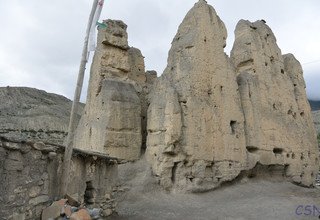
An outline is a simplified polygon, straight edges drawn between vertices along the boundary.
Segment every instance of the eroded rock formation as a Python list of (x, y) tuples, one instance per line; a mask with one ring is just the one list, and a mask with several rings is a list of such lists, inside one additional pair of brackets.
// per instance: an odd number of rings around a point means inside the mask
[(193, 191), (202, 191), (214, 188), (239, 176), (246, 174), (251, 176), (267, 172), (285, 177), (296, 183), (308, 186), (313, 185), (319, 165), (315, 130), (311, 118), (310, 108), (307, 102), (301, 65), (291, 54), (282, 55), (271, 29), (262, 21), (254, 22), (240, 21), (235, 32), (236, 37), (230, 59), (224, 52), (227, 34), (225, 27), (213, 8), (204, 1), (200, 0), (188, 13), (182, 23), (173, 41), (168, 60), (168, 65), (164, 73), (155, 83), (148, 112), (147, 158), (162, 186), (167, 189), (179, 189)]
[(292, 181), (306, 185), (312, 185), (318, 169), (318, 152), (316, 140), (316, 135), (312, 120), (310, 108), (306, 95), (302, 67), (292, 54), (282, 55), (280, 50), (276, 43), (276, 39), (270, 28), (262, 21), (252, 22), (241, 20), (236, 27), (235, 34), (236, 37), (233, 49), (231, 53), (231, 57), (237, 69), (238, 81), (244, 115), (245, 117), (246, 145), (248, 152), (248, 158), (264, 165), (281, 165), (286, 166), (284, 174), (292, 179)]
[(113, 157), (128, 160), (134, 160), (139, 158), (143, 141), (142, 132), (146, 133), (146, 112), (147, 106), (146, 95), (148, 92), (148, 86), (147, 79), (149, 75), (145, 73), (144, 58), (139, 50), (128, 46), (127, 34), (126, 30), (127, 26), (121, 21), (106, 20), (105, 23), (108, 28), (100, 28), (98, 35), (98, 44), (92, 64), (86, 106), (75, 136), (74, 145), (76, 148), (87, 149), (108, 154)]
[(244, 119), (241, 108), (240, 96), (237, 90), (236, 74), (230, 60), (224, 52), (224, 48), (226, 44), (227, 33), (224, 25), (213, 8), (204, 1), (199, 1), (188, 13), (181, 25), (172, 43), (172, 47), (169, 53), (168, 65), (164, 73), (156, 83), (148, 112), (148, 137), (147, 158), (152, 165), (155, 174), (160, 177), (160, 183), (166, 188), (171, 188), (173, 184), (181, 188), (185, 188), (195, 191), (213, 188), (222, 182), (231, 180), (238, 176), (241, 171), (246, 165), (246, 158), (244, 126)]

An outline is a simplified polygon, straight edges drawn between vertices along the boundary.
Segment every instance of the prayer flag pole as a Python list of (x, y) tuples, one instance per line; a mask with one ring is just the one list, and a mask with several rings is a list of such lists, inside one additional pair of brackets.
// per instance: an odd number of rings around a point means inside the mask
[[(60, 192), (61, 196), (65, 196), (67, 194), (69, 181), (70, 171), (70, 167), (73, 149), (73, 142), (74, 134), (78, 124), (78, 122), (76, 118), (76, 114), (78, 111), (81, 94), (84, 79), (84, 75), (86, 67), (88, 60), (88, 54), (89, 50), (88, 49), (90, 33), (91, 33), (92, 29), (96, 27), (96, 23), (100, 16), (101, 11), (103, 4), (103, 0), (94, 0), (93, 3), (87, 26), (85, 39), (82, 52), (82, 56), (80, 64), (76, 87), (71, 112), (69, 124), (68, 129), (68, 134), (66, 142), (64, 157), (62, 171), (61, 185)], [(97, 17), (97, 11), (100, 14)]]

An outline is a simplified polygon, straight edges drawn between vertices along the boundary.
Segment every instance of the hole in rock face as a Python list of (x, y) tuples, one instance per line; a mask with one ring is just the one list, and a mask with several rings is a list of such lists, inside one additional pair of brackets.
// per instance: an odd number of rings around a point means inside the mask
[(281, 155), (283, 153), (283, 149), (281, 148), (274, 148), (273, 151), (273, 153), (277, 155)]
[(272, 55), (270, 58), (271, 63), (272, 62), (274, 62), (274, 57)]
[(301, 112), (300, 115), (302, 117), (306, 114), (303, 112)]
[(287, 156), (288, 159), (290, 156), (290, 154), (288, 152), (286, 156)]
[(234, 120), (230, 121), (230, 123), (231, 133), (234, 134), (236, 133), (236, 129), (237, 121), (232, 121)]
[(292, 153), (292, 157), (291, 155), (292, 159), (295, 159), (295, 153)]
[(281, 73), (284, 74), (285, 73), (283, 69), (281, 69)]
[(276, 104), (274, 102), (273, 107), (274, 108), (272, 109), (277, 110)]
[(257, 152), (258, 150), (258, 148), (254, 146), (247, 146), (246, 148), (248, 152), (253, 153)]
[(304, 160), (304, 156), (305, 155), (301, 154), (300, 159), (303, 160)]
[(95, 195), (95, 189), (94, 189), (92, 181), (87, 181), (86, 184), (86, 188), (85, 192), (84, 199), (85, 204), (92, 204), (94, 203)]
[(287, 114), (290, 115), (292, 114), (292, 110), (290, 110), (292, 109), (288, 110)]
[(256, 174), (252, 173), (251, 172), (248, 176), (249, 179), (255, 178), (256, 176)]
[(173, 164), (175, 165), (172, 167), (171, 181), (174, 183), (176, 179), (176, 172), (178, 164), (177, 162)]

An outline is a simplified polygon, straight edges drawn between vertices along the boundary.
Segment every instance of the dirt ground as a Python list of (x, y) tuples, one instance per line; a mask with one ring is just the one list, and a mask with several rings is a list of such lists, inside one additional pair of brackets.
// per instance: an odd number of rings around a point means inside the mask
[(123, 192), (118, 195), (118, 207), (117, 211), (119, 215), (111, 218), (117, 220), (183, 220), (221, 220), (252, 220), (261, 219), (271, 220), (275, 219), (279, 220), (308, 219), (320, 219), (320, 189), (314, 188), (304, 188), (287, 182), (270, 180), (254, 179), (246, 179), (231, 185), (225, 186), (213, 191), (199, 194), (190, 194), (168, 193), (163, 191), (150, 176), (150, 170), (146, 169), (144, 161), (139, 161), (133, 164), (121, 165), (119, 170), (120, 178), (123, 184), (120, 188)]

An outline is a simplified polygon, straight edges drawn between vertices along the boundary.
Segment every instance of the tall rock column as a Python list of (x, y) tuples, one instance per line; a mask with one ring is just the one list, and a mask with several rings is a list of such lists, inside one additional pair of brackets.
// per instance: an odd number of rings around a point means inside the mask
[(142, 104), (144, 97), (143, 89), (146, 82), (146, 76), (144, 66), (144, 58), (139, 50), (128, 46), (126, 26), (122, 21), (104, 20), (105, 28), (100, 28), (98, 35), (98, 44), (92, 64), (86, 105), (75, 136), (74, 143), (75, 147), (101, 152), (120, 159), (131, 160), (139, 159), (142, 143)]
[(310, 109), (307, 100), (301, 66), (299, 62), (290, 54), (283, 56), (276, 42), (276, 39), (270, 28), (265, 23), (265, 21), (259, 21), (252, 23), (248, 21), (242, 20), (238, 23), (235, 32), (235, 42), (231, 53), (231, 57), (236, 67), (238, 76), (238, 82), (245, 119), (246, 144), (249, 155), (256, 163), (258, 162), (263, 165), (282, 165), (284, 168), (284, 174), (293, 181), (300, 184), (308, 186), (312, 185), (319, 167), (316, 134), (312, 121)]
[(151, 103), (148, 110), (147, 158), (153, 169), (154, 174), (159, 177), (161, 185), (168, 189), (173, 188), (192, 191), (202, 191), (214, 188), (224, 182), (234, 179), (246, 165), (246, 156), (243, 114), (241, 110), (240, 96), (237, 90), (236, 76), (235, 71), (224, 51), (227, 35), (225, 27), (213, 8), (207, 4), (205, 0), (200, 0), (188, 13), (184, 19), (172, 43), (172, 47), (169, 53), (168, 64), (163, 74), (156, 83), (151, 98)]

